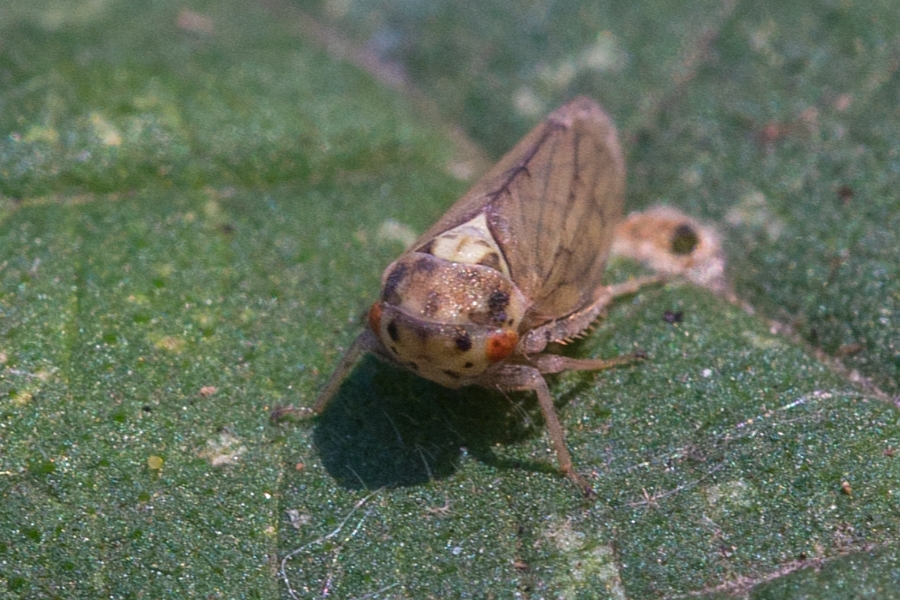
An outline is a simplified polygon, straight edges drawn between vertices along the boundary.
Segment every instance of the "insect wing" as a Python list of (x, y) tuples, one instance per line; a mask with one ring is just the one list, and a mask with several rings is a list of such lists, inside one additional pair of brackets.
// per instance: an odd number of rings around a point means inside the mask
[(554, 111), (511, 150), (462, 198), (414, 244), (412, 248), (422, 248), (442, 233), (483, 213), (491, 234), (504, 256), (514, 283), (531, 303), (524, 327), (531, 328), (568, 315), (592, 303), (601, 282), (615, 224), (621, 219), (625, 168), (614, 125), (604, 111), (591, 99), (580, 97)]

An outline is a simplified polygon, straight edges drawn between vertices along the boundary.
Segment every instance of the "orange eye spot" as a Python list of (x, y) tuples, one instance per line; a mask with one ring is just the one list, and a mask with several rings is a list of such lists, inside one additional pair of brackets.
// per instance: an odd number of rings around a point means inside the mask
[(382, 310), (380, 302), (376, 302), (371, 307), (368, 314), (368, 321), (370, 329), (377, 334), (379, 333), (381, 324)]
[(513, 331), (496, 332), (490, 335), (487, 341), (486, 350), (487, 360), (491, 363), (497, 362), (505, 358), (511, 354), (517, 345), (519, 338), (518, 334)]

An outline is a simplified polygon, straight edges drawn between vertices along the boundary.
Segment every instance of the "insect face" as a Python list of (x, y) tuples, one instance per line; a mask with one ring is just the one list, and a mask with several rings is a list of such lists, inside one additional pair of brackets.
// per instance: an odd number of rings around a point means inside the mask
[[(480, 244), (464, 244), (449, 251), (450, 242), (437, 249), (445, 254), (449, 252), (456, 261), (423, 252), (409, 252), (389, 266), (385, 273), (382, 296), (369, 312), (369, 324), (391, 359), (424, 377), (448, 387), (454, 388), (472, 383), (491, 365), (509, 356), (518, 344), (518, 328), (525, 312), (526, 304), (521, 292), (504, 273), (492, 266), (461, 261), (483, 259), (492, 252), (479, 250)], [(499, 259), (498, 253), (488, 260), (495, 265)]]

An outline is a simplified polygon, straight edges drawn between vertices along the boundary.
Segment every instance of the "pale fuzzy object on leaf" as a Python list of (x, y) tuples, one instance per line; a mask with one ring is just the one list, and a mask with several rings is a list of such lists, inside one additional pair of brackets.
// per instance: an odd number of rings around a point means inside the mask
[(631, 213), (626, 219), (617, 225), (611, 250), (613, 254), (638, 260), (656, 271), (674, 276), (681, 276), (698, 285), (720, 292), (726, 291), (728, 286), (725, 277), (725, 260), (720, 237), (716, 231), (672, 207), (658, 206), (642, 212)]
[(241, 456), (247, 451), (247, 447), (243, 444), (239, 438), (226, 431), (219, 433), (218, 438), (207, 440), (206, 447), (198, 452), (198, 456), (208, 459), (212, 466), (216, 467), (236, 464)]

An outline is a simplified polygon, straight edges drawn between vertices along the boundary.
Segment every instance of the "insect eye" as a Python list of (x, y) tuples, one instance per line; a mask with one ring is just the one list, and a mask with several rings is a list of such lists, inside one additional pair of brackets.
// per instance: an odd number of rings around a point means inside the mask
[(519, 338), (517, 333), (513, 331), (502, 331), (490, 335), (487, 340), (486, 351), (487, 358), (489, 362), (494, 363), (504, 359), (512, 353), (518, 343)]

